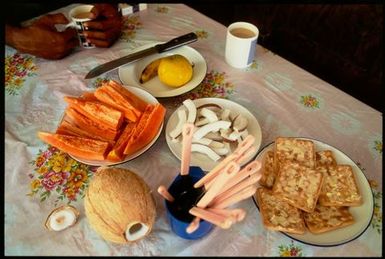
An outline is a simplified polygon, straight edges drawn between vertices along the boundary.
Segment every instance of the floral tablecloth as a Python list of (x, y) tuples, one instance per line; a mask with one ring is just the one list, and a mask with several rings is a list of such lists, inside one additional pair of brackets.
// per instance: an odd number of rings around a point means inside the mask
[[(125, 17), (124, 30), (118, 42), (108, 49), (78, 49), (68, 57), (57, 61), (51, 61), (20, 53), (5, 45), (5, 172), (5, 205), (4, 226), (6, 255), (186, 255), (199, 256), (203, 255), (250, 256), (382, 256), (382, 114), (259, 45), (252, 66), (246, 69), (235, 69), (224, 63), (224, 51), (226, 28), (217, 22), (182, 4), (149, 4), (147, 9)], [(203, 239), (192, 241), (182, 239), (171, 232), (166, 216), (163, 199), (154, 191), (157, 212), (156, 222), (152, 231), (147, 237), (133, 244), (117, 245), (103, 240), (90, 226), (85, 215), (83, 204), (84, 193), (97, 168), (77, 162), (58, 150), (43, 143), (37, 136), (37, 130), (54, 132), (66, 106), (63, 97), (67, 95), (79, 95), (84, 91), (96, 89), (105, 80), (112, 79), (120, 81), (116, 70), (91, 80), (84, 80), (85, 74), (95, 66), (119, 57), (145, 44), (156, 41), (164, 41), (194, 31), (199, 37), (198, 41), (190, 45), (202, 54), (207, 63), (208, 70), (204, 80), (193, 90), (180, 96), (158, 99), (167, 109), (166, 122), (174, 110), (187, 98), (217, 97), (232, 100), (242, 105), (255, 115), (262, 129), (262, 147), (271, 142), (278, 136), (297, 136), (314, 138), (340, 149), (357, 163), (369, 180), (374, 196), (374, 213), (370, 226), (359, 238), (343, 245), (331, 247), (320, 247), (308, 245), (292, 239), (279, 232), (268, 231), (262, 226), (260, 214), (251, 198), (236, 205), (248, 211), (245, 220), (232, 226), (229, 230), (217, 228)], [(167, 147), (164, 130), (154, 145), (144, 155), (118, 166), (132, 170), (141, 176), (153, 191), (161, 184), (169, 184), (179, 169), (180, 163)], [(70, 203), (80, 211), (79, 221), (72, 227), (61, 232), (48, 231), (44, 227), (44, 222), (50, 211), (59, 206)], [(57, 10), (66, 14), (73, 5)]]

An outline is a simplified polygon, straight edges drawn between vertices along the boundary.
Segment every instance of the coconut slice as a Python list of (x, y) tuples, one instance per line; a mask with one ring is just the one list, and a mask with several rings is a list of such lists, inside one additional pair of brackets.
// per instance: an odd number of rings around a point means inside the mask
[(213, 103), (208, 103), (201, 105), (197, 107), (197, 110), (204, 108), (208, 108), (214, 111), (217, 110), (222, 110), (222, 107), (220, 105)]
[(226, 147), (225, 146), (221, 148), (213, 148), (213, 151), (219, 155), (223, 156), (228, 154), (230, 150)]
[(235, 118), (235, 120), (233, 122), (232, 127), (235, 131), (240, 132), (246, 129), (248, 125), (248, 121), (247, 118), (246, 118), (240, 114)]
[(45, 223), (45, 227), (49, 230), (52, 231), (60, 231), (72, 226), (75, 224), (78, 218), (80, 213), (79, 212), (75, 207), (68, 205), (64, 205), (53, 210), (48, 216)]
[(226, 129), (230, 127), (231, 126), (231, 122), (227, 121), (223, 121), (222, 120), (214, 122), (205, 125), (200, 128), (194, 133), (193, 138), (198, 139), (202, 138), (203, 137), (208, 133), (211, 132), (215, 132), (220, 130), (221, 129)]
[(221, 120), (225, 120), (228, 121), (230, 120), (230, 116), (229, 118), (231, 112), (229, 108), (228, 110), (227, 108), (223, 110), (222, 111), (221, 116)]
[(208, 144), (209, 147), (214, 148), (221, 148), (225, 147), (225, 144), (221, 142), (213, 140)]
[(187, 99), (183, 101), (183, 105), (187, 108), (188, 114), (187, 119), (187, 123), (194, 123), (196, 119), (197, 111), (196, 107), (194, 103), (191, 99)]
[(206, 138), (202, 138), (200, 139), (194, 139), (193, 138), (192, 143), (200, 144), (208, 146), (212, 144), (211, 143), (214, 141), (212, 139)]
[(174, 139), (178, 137), (182, 132), (183, 126), (186, 122), (187, 118), (186, 111), (183, 109), (179, 109), (177, 113), (178, 118), (178, 122), (176, 126), (169, 134), (172, 139)]
[(191, 152), (198, 152), (206, 155), (211, 159), (214, 161), (218, 161), (221, 157), (212, 149), (207, 146), (199, 144), (192, 144), (191, 147)]
[(195, 122), (195, 126), (199, 127), (207, 124), (210, 122), (209, 119), (204, 117), (205, 118), (199, 119), (199, 120)]
[(204, 137), (210, 139), (214, 141), (221, 141), (219, 142), (223, 141), (223, 137), (221, 136), (219, 132), (211, 132), (207, 133)]
[(210, 123), (213, 122), (218, 121), (218, 118), (215, 112), (207, 108), (203, 108), (199, 110), (201, 111), (200, 112), (199, 114), (204, 117), (207, 118)]

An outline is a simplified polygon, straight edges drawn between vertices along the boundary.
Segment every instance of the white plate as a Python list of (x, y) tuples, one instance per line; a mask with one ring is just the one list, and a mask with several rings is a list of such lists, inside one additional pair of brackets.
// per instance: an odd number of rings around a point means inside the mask
[[(149, 92), (155, 97), (171, 97), (180, 95), (189, 91), (195, 88), (202, 82), (206, 75), (207, 69), (206, 61), (200, 53), (194, 49), (188, 46), (183, 46), (163, 53), (151, 55), (140, 60), (125, 66), (123, 66), (118, 69), (119, 77), (122, 83), (126, 85), (135, 86), (139, 87)], [(178, 88), (170, 87), (160, 82), (159, 78), (157, 76), (147, 82), (142, 84), (139, 82), (140, 76), (145, 67), (154, 60), (160, 58), (167, 56), (173, 55), (175, 54), (180, 54), (187, 58), (193, 65), (193, 77), (188, 83)], [(142, 50), (164, 42), (155, 42), (141, 47), (134, 50), (134, 52)]]
[[(200, 99), (193, 100), (194, 104), (198, 107), (204, 104), (215, 103), (223, 108), (227, 108), (236, 113), (241, 114), (248, 119), (248, 125), (247, 129), (250, 135), (255, 136), (255, 141), (254, 146), (256, 147), (256, 151), (251, 155), (249, 160), (244, 162), (244, 165), (253, 158), (257, 153), (261, 144), (262, 134), (260, 126), (256, 118), (252, 113), (242, 106), (234, 102), (230, 101), (226, 99), (216, 98), (202, 98)], [(181, 156), (182, 142), (173, 142), (169, 134), (175, 127), (177, 125), (178, 121), (177, 111), (180, 109), (184, 109), (187, 111), (186, 107), (182, 104), (170, 117), (167, 123), (165, 132), (167, 144), (174, 155), (181, 161)], [(209, 171), (215, 167), (219, 163), (224, 159), (214, 161), (204, 154), (193, 152), (195, 153), (191, 153), (190, 166), (199, 166), (204, 171)]]
[[(156, 135), (151, 142), (141, 149), (134, 153), (130, 155), (125, 157), (126, 158), (122, 161), (114, 162), (110, 161), (88, 160), (87, 159), (79, 158), (70, 154), (69, 155), (74, 159), (80, 162), (88, 165), (97, 166), (108, 166), (115, 165), (127, 162), (139, 156), (149, 149), (156, 141), (158, 138), (163, 128), (163, 123), (162, 123)], [(123, 85), (126, 88), (131, 92), (146, 102), (151, 104), (155, 104), (159, 103), (157, 99), (153, 96), (147, 92), (139, 88), (135, 87), (131, 87)]]
[[(349, 211), (353, 216), (356, 222), (354, 224), (328, 232), (319, 234), (313, 234), (308, 231), (304, 235), (281, 232), (284, 234), (300, 242), (316, 246), (322, 246), (324, 247), (341, 245), (351, 241), (359, 237), (369, 226), (373, 215), (374, 207), (373, 195), (367, 179), (362, 171), (349, 157), (339, 150), (331, 146), (320, 141), (308, 138), (299, 138), (313, 141), (316, 151), (328, 150), (332, 151), (336, 160), (337, 164), (344, 164), (349, 165), (352, 167), (358, 187), (363, 199), (363, 205), (355, 207), (350, 207)], [(262, 160), (265, 153), (269, 150), (273, 150), (274, 142), (273, 142), (261, 149), (256, 158), (258, 160)], [(256, 197), (253, 195), (253, 199), (258, 208)]]

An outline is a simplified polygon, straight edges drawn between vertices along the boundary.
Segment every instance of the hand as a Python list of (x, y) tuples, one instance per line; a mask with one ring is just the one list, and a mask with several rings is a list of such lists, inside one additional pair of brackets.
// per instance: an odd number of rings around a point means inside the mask
[(110, 4), (95, 4), (91, 12), (90, 18), (95, 19), (84, 23), (84, 26), (88, 29), (83, 33), (88, 41), (98, 47), (110, 47), (119, 37), (121, 33), (122, 27), (122, 18), (120, 13), (117, 8)]
[(6, 24), (6, 44), (11, 46), (18, 50), (18, 51), (30, 54), (47, 59), (60, 59), (68, 55), (79, 43), (75, 29), (69, 28), (62, 32), (58, 32), (55, 27), (54, 24), (65, 24), (69, 23), (68, 19), (63, 14), (59, 13), (57, 14), (45, 15), (33, 22), (30, 26), (24, 27), (13, 27)]

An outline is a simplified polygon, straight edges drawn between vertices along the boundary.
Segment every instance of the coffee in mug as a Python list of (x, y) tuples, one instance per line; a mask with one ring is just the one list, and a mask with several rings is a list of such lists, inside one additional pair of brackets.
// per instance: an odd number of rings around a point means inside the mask
[(94, 48), (95, 46), (94, 44), (87, 42), (87, 40), (83, 33), (83, 32), (87, 30), (87, 29), (84, 25), (85, 22), (92, 20), (93, 19), (89, 18), (91, 11), (94, 6), (92, 5), (80, 5), (70, 10), (69, 14), (71, 21), (72, 19), (71, 23), (67, 24), (66, 27), (71, 27), (76, 28), (79, 40), (81, 46), (85, 48)]
[(259, 33), (258, 28), (254, 25), (250, 23), (244, 22), (236, 22), (229, 25), (226, 36), (225, 57), (226, 62), (231, 66), (237, 68), (244, 68), (249, 67), (252, 63), (255, 57), (257, 40)]
[(237, 28), (230, 30), (230, 33), (237, 37), (242, 38), (251, 38), (256, 36), (256, 34), (252, 31), (246, 28)]

